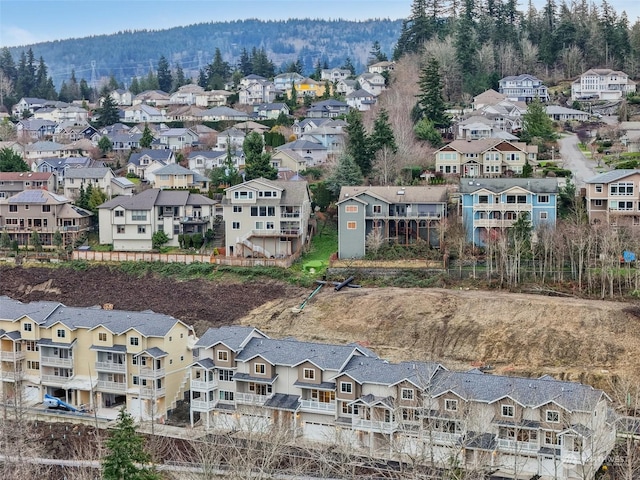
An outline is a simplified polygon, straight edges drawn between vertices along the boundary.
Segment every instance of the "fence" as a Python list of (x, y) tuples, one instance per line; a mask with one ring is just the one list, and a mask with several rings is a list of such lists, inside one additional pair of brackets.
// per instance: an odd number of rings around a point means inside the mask
[(283, 258), (245, 258), (241, 257), (219, 256), (214, 257), (211, 261), (219, 265), (231, 266), (238, 267), (254, 267), (258, 266), (288, 268), (301, 256), (301, 250), (291, 255)]
[(208, 263), (212, 262), (210, 255), (192, 254), (166, 254), (146, 252), (109, 252), (89, 251), (81, 251), (75, 250), (72, 254), (73, 260), (79, 260), (111, 262), (137, 261), (150, 262), (179, 263), (188, 264), (196, 262)]

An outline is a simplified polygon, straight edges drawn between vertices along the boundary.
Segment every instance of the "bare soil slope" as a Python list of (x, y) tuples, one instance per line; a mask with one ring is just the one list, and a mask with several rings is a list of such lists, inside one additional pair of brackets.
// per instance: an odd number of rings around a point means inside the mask
[(242, 323), (255, 325), (274, 336), (293, 336), (315, 341), (360, 342), (373, 348), (383, 357), (396, 361), (414, 359), (437, 360), (452, 368), (464, 368), (473, 365), (492, 365), (497, 371), (536, 375), (550, 373), (557, 377), (600, 383), (611, 374), (636, 372), (640, 365), (640, 309), (630, 304), (489, 291), (429, 289), (344, 289), (338, 293), (326, 287), (298, 314), (292, 312), (295, 301), (279, 299), (261, 306), (242, 319)]

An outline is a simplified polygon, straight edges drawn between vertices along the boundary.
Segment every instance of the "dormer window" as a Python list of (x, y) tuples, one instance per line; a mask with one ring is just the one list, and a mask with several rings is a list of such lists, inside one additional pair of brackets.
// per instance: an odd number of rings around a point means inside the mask
[(514, 416), (514, 406), (512, 405), (501, 405), (501, 412), (503, 417), (513, 418)]
[(559, 423), (560, 419), (559, 411), (553, 410), (547, 410), (546, 413), (546, 421), (552, 423)]
[(310, 368), (304, 368), (303, 371), (303, 378), (307, 380), (315, 380), (315, 370)]

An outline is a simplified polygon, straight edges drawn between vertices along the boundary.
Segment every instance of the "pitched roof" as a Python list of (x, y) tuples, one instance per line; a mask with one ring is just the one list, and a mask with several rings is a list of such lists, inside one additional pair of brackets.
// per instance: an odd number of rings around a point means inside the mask
[(176, 163), (172, 163), (160, 168), (154, 172), (154, 175), (192, 175), (195, 173), (190, 170)]
[(364, 194), (369, 194), (391, 204), (400, 203), (447, 203), (448, 189), (446, 186), (410, 186), (406, 187), (382, 186), (345, 186), (341, 188), (339, 199), (340, 202), (350, 198), (358, 197)]
[(101, 167), (97, 168), (79, 168), (69, 169), (65, 174), (65, 178), (83, 179), (90, 178), (104, 178), (112, 170), (108, 167)]
[(130, 157), (128, 162), (134, 164), (139, 165), (140, 159), (144, 156), (146, 156), (153, 160), (159, 160), (165, 162), (169, 160), (172, 157), (173, 153), (171, 150), (165, 149), (145, 149), (138, 153), (133, 153)]
[(219, 343), (223, 344), (230, 349), (235, 352), (239, 351), (249, 336), (254, 333), (258, 333), (265, 338), (268, 337), (254, 327), (244, 326), (224, 326), (217, 328), (209, 328), (200, 338), (196, 344), (196, 347), (207, 348), (211, 347)]
[(29, 189), (18, 193), (7, 199), (0, 200), (0, 202), (12, 204), (33, 204), (52, 205), (68, 203), (72, 201), (62, 195), (58, 195), (49, 191), (40, 189)]
[(204, 150), (202, 151), (191, 151), (187, 158), (190, 159), (198, 157), (203, 157), (209, 159), (215, 159), (221, 156), (227, 155), (225, 150)]
[(310, 141), (302, 139), (300, 139), (287, 143), (276, 148), (276, 150), (284, 150), (282, 149), (292, 150), (296, 149), (303, 150), (327, 150), (327, 148), (320, 143)]
[(55, 174), (52, 172), (0, 172), (0, 181), (23, 181), (27, 180), (32, 181), (39, 181), (48, 180)]
[(127, 210), (150, 210), (152, 209), (161, 190), (159, 189), (148, 189), (136, 195), (130, 196), (118, 196), (98, 206), (98, 209), (112, 209), (116, 207), (121, 207)]
[(460, 193), (466, 194), (470, 194), (480, 190), (488, 190), (495, 193), (503, 192), (514, 187), (519, 187), (534, 193), (558, 193), (558, 183), (557, 179), (553, 178), (536, 179), (532, 178), (494, 178), (492, 179), (478, 179), (460, 182)]
[(408, 381), (422, 388), (426, 388), (429, 384), (434, 374), (444, 368), (441, 364), (433, 362), (411, 362), (389, 363), (388, 361), (375, 357), (353, 357), (346, 366), (343, 371), (360, 384), (365, 383), (371, 383), (391, 386), (404, 381)]
[(596, 183), (600, 183), (604, 184), (619, 180), (631, 175), (640, 173), (640, 169), (617, 169), (597, 175), (585, 181), (590, 184)]

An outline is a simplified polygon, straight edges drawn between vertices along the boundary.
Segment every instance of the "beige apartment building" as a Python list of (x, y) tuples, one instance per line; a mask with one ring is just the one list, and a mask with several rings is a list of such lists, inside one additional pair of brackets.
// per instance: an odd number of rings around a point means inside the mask
[(193, 360), (192, 347), (195, 342), (195, 335), (192, 327), (172, 317), (147, 311), (137, 312), (114, 310), (110, 306), (85, 308), (68, 307), (58, 302), (33, 302), (25, 304), (7, 297), (0, 297), (0, 372), (3, 398), (41, 402), (46, 394), (59, 398), (78, 410), (97, 410), (106, 416), (124, 405), (136, 420), (153, 418), (162, 421), (188, 388), (188, 366)]
[(608, 172), (598, 175), (586, 181), (586, 194), (585, 198), (588, 216), (591, 223), (599, 223), (616, 227), (628, 227), (636, 229), (640, 228), (640, 170), (622, 169)]

